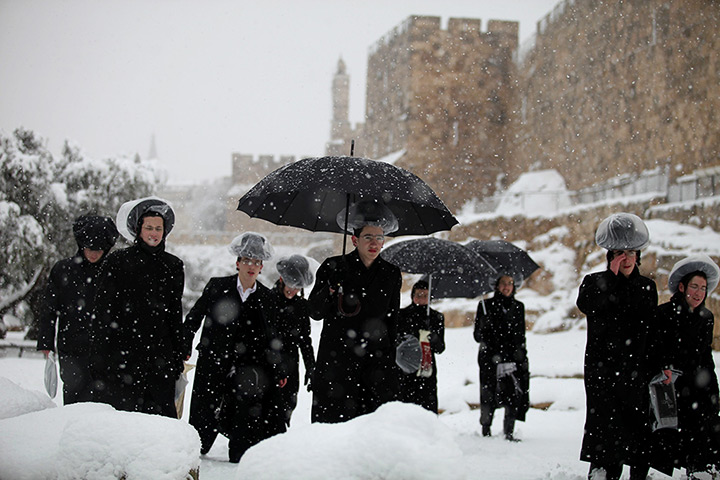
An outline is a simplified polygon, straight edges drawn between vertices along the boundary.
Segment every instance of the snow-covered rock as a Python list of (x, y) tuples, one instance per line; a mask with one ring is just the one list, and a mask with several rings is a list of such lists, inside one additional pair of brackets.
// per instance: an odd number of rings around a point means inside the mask
[(55, 403), (43, 392), (29, 390), (21, 387), (5, 377), (0, 377), (0, 420), (14, 417), (28, 413), (56, 407)]
[[(453, 431), (439, 420), (438, 416), (416, 405), (393, 402), (380, 407), (376, 412), (353, 419), (343, 424), (313, 424), (293, 429), (284, 434), (273, 437), (248, 450), (239, 465), (237, 479), (320, 478), (367, 479), (385, 478), (390, 479), (412, 478), (416, 480), (446, 478), (447, 473), (456, 471), (455, 465), (462, 459), (463, 454), (455, 439)], [(303, 456), (294, 456), (283, 459), (278, 457), (277, 452), (294, 452), (303, 451)]]
[(200, 442), (195, 428), (182, 421), (156, 415), (116, 411), (109, 405), (93, 403), (80, 403), (29, 413), (0, 421), (0, 478), (18, 480), (53, 480), (88, 479), (185, 480), (189, 472), (198, 468), (200, 463)]

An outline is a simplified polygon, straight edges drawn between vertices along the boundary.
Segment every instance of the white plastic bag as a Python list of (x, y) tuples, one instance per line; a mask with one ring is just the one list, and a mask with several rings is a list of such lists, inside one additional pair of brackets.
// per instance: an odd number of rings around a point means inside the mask
[(677, 400), (674, 384), (676, 379), (681, 375), (681, 372), (672, 370), (672, 382), (665, 384), (666, 377), (664, 373), (660, 373), (653, 378), (649, 384), (650, 396), (650, 405), (653, 416), (652, 431), (665, 428), (674, 429), (678, 429)]
[(178, 419), (182, 418), (186, 388), (189, 382), (186, 374), (196, 366), (184, 362), (183, 372), (176, 381), (175, 386), (175, 396), (174, 396), (176, 411)]
[(45, 369), (44, 374), (44, 382), (45, 388), (50, 398), (55, 398), (57, 392), (58, 380), (58, 376), (56, 362), (55, 353), (51, 351), (48, 355), (46, 359)]

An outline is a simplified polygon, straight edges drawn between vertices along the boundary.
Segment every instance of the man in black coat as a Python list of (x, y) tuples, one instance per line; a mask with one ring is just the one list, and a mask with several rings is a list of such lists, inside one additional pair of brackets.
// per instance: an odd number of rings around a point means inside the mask
[(263, 261), (272, 258), (271, 248), (265, 237), (251, 231), (234, 238), (229, 250), (237, 256), (236, 267), (239, 274), (210, 279), (202, 294), (185, 319), (185, 354), (189, 357), (193, 338), (204, 318), (202, 334), (197, 347), (199, 353), (192, 395), (189, 423), (197, 429), (201, 440), (201, 453), (206, 455), (220, 432), (229, 437), (229, 459), (236, 464), (248, 448), (273, 435), (284, 431), (283, 411), (279, 397), (279, 389), (284, 383), (276, 366), (280, 361), (280, 345), (275, 328), (274, 300), (269, 289), (256, 280), (263, 267)]
[[(674, 468), (685, 468), (688, 478), (703, 478), (702, 472), (710, 472), (720, 467), (720, 394), (713, 356), (714, 315), (705, 305), (706, 298), (718, 284), (720, 270), (711, 258), (703, 254), (689, 256), (676, 263), (669, 275), (668, 288), (673, 295), (669, 301), (659, 306), (654, 313), (648, 339), (648, 377), (654, 377), (662, 372), (665, 379), (661, 381), (667, 385), (673, 383), (676, 401), (676, 412), (677, 428), (659, 428), (651, 434), (649, 459), (653, 467), (672, 477)], [(660, 415), (667, 414), (662, 408), (657, 408)]]
[(272, 290), (277, 309), (277, 330), (282, 342), (282, 355), (281, 370), (288, 380), (286, 386), (281, 390), (285, 415), (285, 422), (289, 427), (292, 414), (297, 404), (297, 395), (300, 387), (299, 366), (301, 352), (305, 369), (305, 384), (310, 391), (311, 385), (310, 381), (315, 363), (315, 357), (312, 343), (310, 319), (308, 311), (308, 303), (304, 296), (304, 289), (314, 282), (314, 276), (310, 269), (308, 260), (300, 254), (280, 259), (277, 263), (276, 267), (280, 276)]
[(435, 355), (443, 353), (445, 349), (444, 334), (444, 315), (438, 311), (428, 307), (429, 299), (428, 281), (420, 280), (413, 285), (411, 293), (412, 301), (411, 305), (400, 310), (397, 330), (399, 339), (403, 339), (407, 335), (411, 335), (419, 340), (423, 349), (422, 361), (419, 370), (408, 374), (401, 371), (399, 375), (399, 391), (398, 400), (408, 403), (415, 403), (434, 413), (438, 413), (437, 384), (437, 365)]
[(181, 302), (184, 285), (183, 261), (165, 251), (165, 240), (174, 223), (174, 214), (166, 202), (159, 199), (143, 199), (127, 203), (132, 206), (126, 219), (121, 206), (118, 216), (118, 229), (125, 234), (129, 231), (135, 241), (134, 245), (126, 249), (115, 251), (107, 257), (99, 274), (91, 334), (91, 367), (93, 375), (93, 398), (95, 402), (107, 403), (120, 410), (157, 414), (178, 418), (174, 403), (175, 383), (183, 369), (182, 306)]
[(510, 441), (518, 441), (514, 435), (515, 420), (524, 421), (529, 407), (529, 367), (526, 345), (524, 304), (515, 299), (515, 285), (512, 276), (502, 275), (496, 281), (494, 297), (487, 301), (482, 300), (478, 306), (474, 328), (474, 338), (479, 343), (478, 360), (480, 375), (481, 424), (483, 436), (491, 436), (491, 426), (495, 409), (501, 406), (505, 408), (503, 427), (505, 438)]
[(585, 354), (584, 377), (587, 404), (585, 430), (581, 451), (581, 460), (590, 462), (589, 479), (596, 471), (605, 470), (608, 480), (621, 478), (623, 464), (631, 465), (631, 478), (645, 478), (647, 460), (643, 451), (647, 438), (648, 395), (647, 374), (643, 371), (646, 360), (646, 342), (652, 313), (657, 305), (658, 297), (655, 282), (639, 274), (640, 250), (607, 250), (607, 270), (589, 275), (584, 278), (579, 290), (577, 306), (587, 317), (587, 342)]
[[(327, 258), (317, 270), (315, 285), (309, 297), (311, 318), (324, 320), (312, 382), (313, 397), (312, 422), (339, 423), (376, 410), (380, 405), (397, 399), (397, 368), (395, 364), (395, 344), (401, 285), (401, 274), (398, 268), (378, 256), (385, 240), (384, 234), (397, 230), (397, 221), (387, 207), (380, 213), (371, 209), (363, 212), (354, 204), (348, 216), (348, 228), (353, 230), (352, 243), (357, 248), (347, 255)], [(343, 226), (344, 218), (337, 222)]]
[(118, 235), (114, 222), (108, 217), (84, 215), (77, 218), (73, 225), (73, 233), (78, 246), (78, 252), (73, 256), (57, 262), (51, 270), (38, 325), (37, 350), (43, 351), (46, 356), (52, 351), (57, 351), (59, 357), (60, 375), (63, 382), (63, 404), (91, 401), (91, 388), (89, 357), (89, 337), (90, 317), (93, 308), (96, 286), (96, 278), (105, 256), (114, 245)]

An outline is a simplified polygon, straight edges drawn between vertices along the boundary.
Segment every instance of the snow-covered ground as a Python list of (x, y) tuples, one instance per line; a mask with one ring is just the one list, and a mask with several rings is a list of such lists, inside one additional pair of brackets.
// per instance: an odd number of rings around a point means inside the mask
[[(338, 425), (310, 424), (310, 394), (301, 389), (298, 407), (288, 432), (265, 441), (249, 451), (238, 466), (227, 462), (227, 441), (221, 436), (208, 455), (200, 459), (200, 478), (205, 480), (290, 478), (297, 479), (461, 479), (478, 478), (579, 480), (585, 478), (588, 465), (578, 460), (585, 412), (583, 383), (581, 379), (585, 334), (583, 329), (551, 334), (528, 333), (528, 349), (532, 375), (530, 397), (533, 405), (552, 404), (546, 409), (531, 408), (525, 423), (517, 422), (516, 433), (522, 442), (509, 444), (501, 436), (503, 410), (497, 411), (491, 439), (479, 435), (479, 411), (471, 409), (468, 404), (478, 402), (476, 349), (470, 327), (447, 330), (447, 351), (438, 357), (439, 403), (444, 412), (437, 417), (415, 406), (391, 403), (371, 415)], [(199, 453), (199, 447), (186, 432), (188, 405), (186, 401), (183, 419), (177, 422), (158, 417), (141, 421), (138, 414), (115, 412), (115, 416), (98, 404), (50, 409), (0, 421), (0, 447), (13, 445), (12, 449), (0, 448), (0, 478), (19, 479), (75, 478), (71, 476), (53, 476), (53, 472), (79, 465), (64, 456), (75, 450), (87, 453), (79, 458), (99, 462), (130, 462), (131, 456), (117, 453), (132, 446), (136, 466), (150, 458), (145, 471), (136, 471), (127, 479), (183, 478), (164, 475), (170, 466), (191, 465)], [(43, 398), (43, 358), (26, 354), (21, 357), (0, 357), (0, 375)], [(5, 476), (18, 465), (32, 465), (37, 476)], [(651, 478), (668, 478), (654, 471)], [(88, 478), (115, 478), (108, 474)], [(65, 432), (57, 431), (58, 425), (67, 428)], [(61, 406), (58, 396), (52, 403)], [(684, 478), (679, 471), (674, 478)]]
[[(581, 380), (571, 377), (581, 373), (585, 338), (583, 329), (548, 335), (528, 334), (528, 346), (532, 372), (531, 399), (533, 403), (553, 403), (548, 410), (531, 409), (526, 422), (517, 424), (517, 435), (523, 442), (507, 443), (501, 436), (502, 411), (498, 411), (494, 426), (495, 437), (479, 437), (479, 411), (470, 409), (467, 403), (478, 403), (479, 394), (475, 344), (470, 327), (447, 330), (447, 351), (438, 357), (440, 407), (446, 412), (437, 417), (418, 407), (396, 403), (387, 405), (374, 414), (339, 425), (310, 424), (310, 394), (301, 389), (299, 403), (288, 432), (264, 442), (249, 451), (238, 466), (227, 463), (227, 441), (221, 436), (208, 454), (200, 460), (200, 479), (246, 478), (251, 479), (319, 479), (332, 478), (365, 479), (385, 478), (389, 479), (492, 478), (529, 479), (535, 478), (580, 479), (587, 467), (577, 460), (584, 416), (584, 394)], [(97, 440), (87, 419), (104, 423), (102, 431), (106, 439), (113, 436), (113, 428), (122, 439), (128, 435), (122, 430), (139, 428), (128, 421), (127, 413), (116, 412), (118, 417), (111, 417), (102, 405), (86, 404), (83, 412), (89, 437), (63, 435), (56, 452), (44, 436), (58, 442), (62, 432), (52, 432), (62, 417), (62, 425), (72, 426), (78, 413), (63, 411), (78, 407), (55, 408), (0, 421), (0, 445), (15, 444), (11, 451), (0, 450), (0, 479), (17, 463), (35, 466), (33, 471), (45, 474), (52, 472), (61, 452), (88, 449), (88, 441)], [(0, 375), (26, 389), (35, 391), (38, 397), (44, 397), (43, 376), (44, 361), (41, 356), (25, 354), (21, 357), (0, 358)], [(167, 456), (177, 459), (177, 451), (161, 451), (173, 442), (158, 444), (158, 437), (136, 429), (134, 437), (160, 465)], [(176, 438), (184, 432), (170, 428), (165, 434)], [(186, 425), (188, 405), (186, 401), (184, 418), (179, 423)], [(23, 478), (58, 478), (49, 475)], [(52, 403), (61, 406), (59, 395)], [(185, 447), (187, 440), (179, 440), (180, 447)], [(97, 454), (108, 451), (96, 446)]]
[[(528, 309), (542, 313), (527, 336), (531, 376), (530, 403), (547, 409), (531, 408), (526, 422), (517, 424), (518, 443), (508, 443), (500, 436), (503, 412), (498, 410), (493, 428), (495, 436), (487, 439), (479, 435), (479, 412), (468, 405), (478, 403), (479, 395), (476, 347), (470, 327), (446, 330), (447, 351), (438, 357), (439, 403), (443, 413), (437, 417), (412, 405), (388, 404), (375, 413), (340, 425), (310, 424), (310, 394), (303, 389), (289, 431), (251, 448), (238, 466), (227, 462), (227, 441), (221, 436), (207, 456), (199, 458), (200, 479), (336, 479), (540, 479), (579, 480), (585, 478), (588, 465), (578, 460), (585, 412), (582, 369), (585, 338), (584, 321), (570, 321), (566, 314), (574, 304), (580, 279), (587, 273), (604, 268), (604, 258), (600, 249), (583, 261), (583, 272), (574, 271), (574, 254), (561, 244), (563, 229), (545, 233), (544, 249), (530, 252), (535, 261), (553, 274), (554, 291), (545, 297), (526, 287), (517, 293)], [(26, 351), (22, 357), (4, 356), (0, 362), (0, 416), (11, 417), (0, 421), (0, 480), (75, 478), (69, 469), (78, 458), (87, 459), (80, 464), (112, 462), (125, 465), (136, 459), (154, 459), (126, 478), (133, 479), (182, 478), (170, 475), (197, 462), (199, 449), (187, 424), (188, 398), (182, 420), (154, 419), (139, 420), (140, 415), (108, 411), (106, 407), (90, 404), (68, 408), (51, 408), (19, 416), (21, 403), (34, 409), (61, 404), (60, 395), (50, 403), (43, 390), (44, 359), (38, 354)], [(682, 255), (701, 252), (720, 257), (720, 235), (714, 231), (657, 220), (648, 221), (653, 249), (662, 254)], [(204, 258), (203, 268), (214, 275), (233, 274), (232, 258), (218, 250), (216, 255), (208, 254), (208, 247), (184, 248), (175, 251), (182, 259)], [(446, 300), (436, 303), (436, 309), (475, 310), (478, 300)], [(557, 324), (572, 325), (568, 331), (549, 334), (540, 333)], [(321, 323), (313, 321), (313, 335), (316, 346)], [(273, 279), (271, 264), (264, 273), (266, 285)], [(7, 382), (34, 392), (18, 394)], [(85, 478), (115, 478), (108, 472)], [(9, 335), (19, 341), (21, 334), (12, 331)], [(652, 478), (668, 478), (653, 471)], [(18, 472), (37, 473), (24, 478)], [(402, 306), (410, 302), (405, 292)], [(684, 478), (680, 471), (673, 478)]]

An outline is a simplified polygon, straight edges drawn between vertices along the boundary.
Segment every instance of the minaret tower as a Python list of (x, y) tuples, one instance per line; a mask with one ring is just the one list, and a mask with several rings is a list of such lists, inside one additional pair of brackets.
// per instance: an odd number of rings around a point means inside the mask
[(151, 137), (151, 141), (149, 149), (148, 158), (149, 160), (153, 160), (158, 159), (157, 149), (156, 146), (156, 142), (155, 133), (153, 133)]
[(332, 99), (333, 103), (330, 136), (330, 140), (326, 145), (326, 155), (349, 155), (349, 150), (351, 130), (349, 119), (349, 76), (346, 72), (346, 66), (344, 61), (340, 58), (337, 65), (337, 71), (333, 78), (332, 91)]

